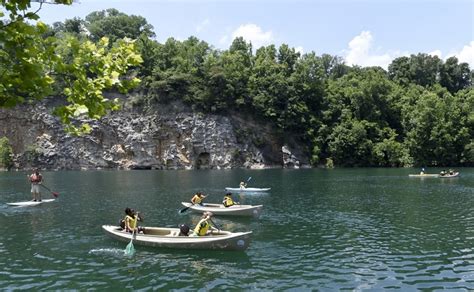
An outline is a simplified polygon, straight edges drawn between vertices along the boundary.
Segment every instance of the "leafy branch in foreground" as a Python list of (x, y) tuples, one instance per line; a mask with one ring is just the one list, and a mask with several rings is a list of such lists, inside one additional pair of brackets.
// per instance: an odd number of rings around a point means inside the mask
[(136, 49), (134, 41), (126, 38), (118, 41), (109, 49), (109, 39), (104, 37), (97, 44), (87, 40), (81, 41), (74, 37), (70, 36), (63, 40), (58, 40), (57, 52), (54, 70), (64, 82), (64, 87), (62, 92), (69, 104), (55, 108), (54, 113), (66, 124), (68, 129), (76, 133), (88, 131), (88, 125), (83, 125), (82, 130), (71, 124), (71, 118), (75, 118), (85, 115), (90, 118), (97, 119), (106, 114), (107, 110), (115, 110), (119, 108), (118, 100), (107, 99), (103, 94), (104, 90), (116, 89), (123, 93), (136, 86), (141, 81), (137, 78), (127, 75), (130, 66), (138, 66), (142, 60)]
[[(79, 128), (71, 124), (71, 119), (86, 114), (90, 118), (96, 119), (106, 114), (107, 110), (113, 110), (118, 108), (117, 100), (109, 100), (103, 96), (104, 90), (115, 89), (124, 92), (140, 83), (138, 79), (130, 76), (129, 68), (143, 62), (133, 41), (129, 39), (116, 40), (110, 47), (108, 38), (102, 38), (96, 43), (72, 35), (59, 37), (54, 36), (44, 37), (49, 29), (44, 23), (37, 21), (39, 17), (37, 13), (41, 8), (33, 12), (28, 11), (31, 7), (31, 0), (0, 0), (0, 4), (4, 12), (0, 11), (0, 107), (12, 107), (27, 102), (34, 102), (54, 93), (53, 87), (62, 87), (62, 94), (66, 99), (66, 104), (55, 109), (55, 113), (71, 132), (79, 134), (90, 130), (86, 124)], [(54, 0), (59, 4), (71, 4), (73, 0)], [(27, 23), (28, 20), (37, 22), (33, 24)]]

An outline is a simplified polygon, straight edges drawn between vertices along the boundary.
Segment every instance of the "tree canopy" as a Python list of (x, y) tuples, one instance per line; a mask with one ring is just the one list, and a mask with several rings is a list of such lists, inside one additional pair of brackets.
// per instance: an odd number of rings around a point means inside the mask
[[(309, 149), (312, 164), (321, 164), (347, 166), (474, 165), (474, 102), (473, 73), (467, 63), (460, 63), (456, 56), (445, 60), (423, 53), (415, 54), (394, 59), (388, 68), (347, 66), (341, 57), (325, 54), (318, 56), (314, 52), (300, 53), (286, 44), (256, 48), (242, 38), (236, 38), (227, 50), (218, 50), (194, 36), (182, 41), (171, 38), (162, 43), (155, 40), (153, 28), (143, 17), (125, 14), (113, 9), (93, 12), (84, 19), (76, 18), (48, 26), (38, 21), (38, 13), (29, 11), (31, 3), (26, 0), (0, 1), (9, 15), (0, 14), (0, 107), (9, 107), (54, 95), (64, 97), (64, 103), (54, 111), (74, 132), (87, 131), (87, 126), (81, 130), (74, 127), (73, 118), (85, 115), (91, 118), (99, 118), (109, 110), (118, 108), (117, 102), (104, 98), (104, 92), (134, 90), (134, 104), (145, 106), (179, 101), (189, 105), (193, 110), (218, 114), (245, 112), (259, 120), (274, 124), (284, 143), (290, 133)], [(69, 0), (61, 0), (57, 3), (70, 4)]]

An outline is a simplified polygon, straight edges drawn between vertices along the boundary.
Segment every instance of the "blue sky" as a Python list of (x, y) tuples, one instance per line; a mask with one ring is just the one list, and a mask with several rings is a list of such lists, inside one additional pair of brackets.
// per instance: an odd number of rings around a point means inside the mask
[(474, 0), (323, 0), (193, 0), (81, 0), (71, 6), (55, 5), (44, 5), (40, 12), (41, 20), (49, 24), (75, 17), (85, 18), (89, 13), (114, 7), (123, 13), (144, 16), (153, 27), (159, 42), (163, 42), (170, 37), (183, 40), (193, 35), (219, 49), (227, 49), (234, 37), (242, 36), (249, 41), (257, 48), (263, 45), (285, 43), (304, 53), (312, 51), (319, 55), (326, 53), (343, 57), (347, 63), (365, 66), (378, 65), (386, 68), (394, 58), (417, 53), (426, 53), (437, 55), (443, 59), (454, 55), (474, 69)]

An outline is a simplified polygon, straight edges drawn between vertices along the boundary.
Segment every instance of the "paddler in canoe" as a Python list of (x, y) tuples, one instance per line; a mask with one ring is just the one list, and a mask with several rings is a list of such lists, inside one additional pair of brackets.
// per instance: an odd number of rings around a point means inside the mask
[(234, 205), (239, 204), (239, 203), (234, 201), (232, 198), (232, 192), (231, 194), (230, 192), (225, 195), (223, 200), (223, 204), (226, 208)]
[(203, 203), (202, 202), (204, 198), (208, 197), (207, 196), (203, 196), (205, 195), (200, 192), (198, 192), (192, 197), (191, 202), (194, 205), (201, 205), (202, 207)]
[(125, 214), (126, 214), (120, 225), (126, 232), (133, 233), (133, 231), (137, 232), (138, 233), (145, 233), (145, 228), (140, 226), (137, 227), (137, 221), (143, 221), (142, 217), (139, 213), (132, 209), (127, 207), (125, 210)]
[(214, 215), (210, 212), (204, 212), (201, 218), (201, 219), (195, 227), (193, 233), (189, 235), (192, 236), (205, 236), (209, 229), (212, 231), (219, 231), (219, 229), (211, 225), (211, 222), (214, 226), (215, 224), (211, 218)]

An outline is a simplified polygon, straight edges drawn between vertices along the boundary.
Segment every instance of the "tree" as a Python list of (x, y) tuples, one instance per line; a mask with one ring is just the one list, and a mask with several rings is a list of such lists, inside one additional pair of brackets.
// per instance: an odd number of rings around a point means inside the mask
[(467, 88), (471, 85), (471, 74), (468, 63), (464, 63), (458, 64), (458, 59), (455, 57), (449, 57), (446, 61), (441, 67), (440, 72), (440, 85), (445, 87), (449, 91), (453, 94), (460, 90)]
[(56, 108), (55, 112), (67, 126), (69, 130), (77, 133), (90, 131), (87, 124), (82, 125), (81, 131), (75, 126), (71, 124), (71, 118), (86, 115), (90, 118), (97, 119), (106, 114), (108, 110), (118, 110), (118, 101), (105, 98), (103, 94), (106, 89), (115, 88), (121, 92), (125, 92), (138, 84), (139, 80), (134, 77), (119, 78), (127, 73), (128, 65), (138, 65), (141, 61), (141, 57), (137, 54), (134, 42), (128, 39), (118, 40), (109, 50), (109, 40), (104, 37), (96, 44), (90, 41), (81, 41), (71, 36), (71, 37), (57, 41), (56, 47), (61, 57), (54, 62), (54, 71), (61, 76), (65, 86), (62, 92), (68, 101), (68, 105), (60, 106)]
[[(129, 40), (122, 40), (110, 47), (107, 39), (103, 39), (96, 45), (89, 41), (79, 40), (74, 35), (64, 38), (57, 38), (52, 34), (48, 34), (48, 27), (38, 20), (37, 12), (28, 12), (31, 6), (30, 0), (0, 0), (0, 5), (9, 13), (8, 18), (0, 11), (0, 107), (12, 107), (25, 102), (34, 102), (53, 93), (54, 83), (64, 85), (62, 93), (68, 104), (59, 108), (54, 112), (77, 133), (81, 132), (75, 126), (70, 124), (72, 118), (77, 117), (84, 113), (93, 118), (97, 118), (105, 114), (106, 110), (117, 108), (117, 103), (106, 99), (103, 95), (104, 90), (114, 88), (124, 91), (136, 85), (139, 80), (128, 74), (128, 69), (139, 64), (141, 59), (133, 42)], [(57, 0), (56, 3), (71, 4), (73, 0)], [(30, 24), (28, 20), (37, 21), (35, 25)]]
[[(404, 117), (404, 125), (406, 133), (406, 144), (410, 153), (417, 165), (432, 165), (447, 166), (458, 163), (462, 160), (462, 156), (467, 146), (472, 140), (472, 131), (468, 127), (467, 115), (462, 107), (463, 103), (457, 101), (458, 98), (452, 95), (444, 88), (438, 85), (431, 91), (425, 90), (421, 95), (417, 96), (416, 101), (413, 105), (407, 105), (404, 109), (403, 113)], [(470, 106), (472, 111), (472, 103)]]
[(253, 106), (266, 117), (273, 119), (277, 122), (277, 126), (282, 129), (285, 129), (284, 113), (288, 106), (289, 90), (291, 90), (289, 86), (289, 81), (284, 72), (284, 65), (277, 63), (277, 52), (274, 45), (271, 45), (267, 47), (262, 47), (257, 50), (255, 59), (255, 63), (252, 74), (249, 81), (250, 93), (253, 98)]
[(0, 167), (3, 168), (9, 169), (12, 165), (12, 157), (13, 151), (11, 146), (7, 137), (4, 137), (0, 138)]
[(112, 44), (119, 39), (127, 38), (132, 39), (137, 39), (141, 36), (154, 37), (153, 26), (148, 23), (144, 17), (132, 15), (130, 16), (115, 9), (111, 8), (106, 10), (93, 12), (86, 16), (85, 20), (85, 25), (90, 33), (90, 38), (95, 41), (97, 41), (104, 37), (109, 38)]

